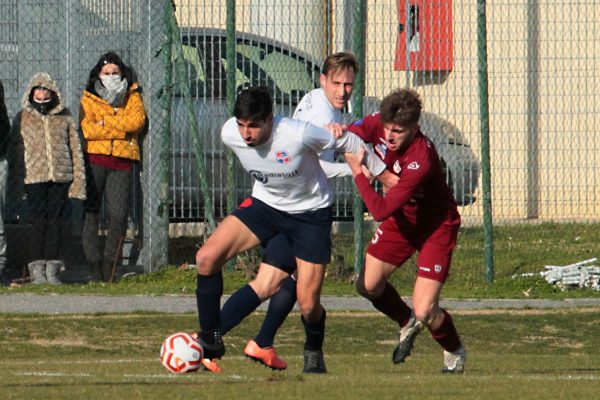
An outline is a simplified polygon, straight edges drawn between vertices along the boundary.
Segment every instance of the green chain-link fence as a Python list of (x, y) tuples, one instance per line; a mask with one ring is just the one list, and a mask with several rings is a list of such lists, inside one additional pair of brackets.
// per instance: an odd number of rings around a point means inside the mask
[[(142, 159), (133, 165), (126, 255), (147, 271), (182, 259), (193, 260), (193, 254), (168, 254), (168, 239), (191, 235), (199, 240), (250, 191), (251, 180), (220, 143), (218, 131), (229, 115), (235, 93), (244, 87), (261, 84), (272, 88), (277, 113), (290, 116), (302, 95), (319, 85), (319, 67), (327, 54), (348, 49), (359, 55), (362, 68), (346, 120), (376, 111), (380, 99), (396, 87), (413, 87), (422, 95), (425, 111), (421, 124), (424, 132), (433, 139), (446, 167), (447, 178), (459, 203), (464, 226), (480, 227), (488, 220), (488, 241), (481, 246), (480, 265), (491, 264), (491, 225), (554, 221), (596, 222), (599, 218), (597, 145), (600, 48), (597, 44), (600, 6), (588, 1), (508, 1), (394, 0), (372, 1), (346, 0), (174, 0), (109, 0), (17, 1), (0, 1), (0, 75), (11, 120), (21, 108), (20, 100), (31, 76), (37, 71), (48, 71), (57, 81), (67, 105), (79, 121), (79, 102), (91, 69), (102, 54), (112, 49), (136, 70), (149, 123), (141, 138)], [(22, 199), (6, 205), (9, 264), (17, 270), (28, 262), (24, 242), (29, 224), (27, 202)], [(335, 180), (335, 216), (340, 226), (363, 227), (363, 210), (356, 206), (352, 180), (348, 178)], [(63, 241), (68, 266), (85, 265), (81, 250), (82, 204), (75, 200), (70, 204), (69, 239)], [(108, 209), (101, 209), (100, 236), (107, 234)], [(356, 255), (362, 254), (362, 237), (357, 234)]]
[[(114, 203), (120, 203), (119, 215), (125, 213), (125, 225), (117, 223), (117, 239), (110, 250), (103, 251), (102, 246), (107, 233), (111, 230), (105, 190), (100, 190), (105, 199), (100, 203), (99, 218), (87, 220), (97, 224), (96, 233), (100, 241), (96, 256), (108, 267), (114, 264), (116, 247), (123, 248), (124, 259), (119, 258), (118, 264), (138, 264), (150, 271), (167, 262), (167, 220), (161, 217), (160, 177), (161, 127), (164, 112), (157, 95), (163, 84), (164, 63), (155, 55), (164, 41), (163, 2), (144, 0), (66, 0), (46, 1), (30, 0), (4, 1), (0, 1), (0, 79), (4, 85), (5, 102), (13, 128), (10, 140), (14, 143), (19, 136), (26, 140), (21, 150), (11, 144), (7, 157), (12, 168), (12, 159), (23, 158), (26, 166), (43, 166), (49, 172), (33, 170), (10, 172), (6, 190), (7, 202), (4, 215), (9, 267), (13, 275), (19, 274), (27, 264), (40, 258), (55, 258), (53, 235), (61, 233), (59, 259), (66, 262), (66, 268), (87, 270), (81, 234), (85, 222), (82, 200), (64, 201), (65, 193), (57, 194), (59, 204), (53, 201), (50, 182), (54, 180), (64, 185), (69, 176), (54, 173), (56, 168), (69, 168), (80, 155), (73, 146), (73, 138), (65, 136), (66, 110), (57, 114), (57, 108), (43, 117), (21, 99), (29, 95), (29, 79), (38, 72), (46, 72), (54, 79), (61, 94), (60, 105), (69, 109), (77, 126), (84, 115), (80, 110), (80, 101), (92, 70), (103, 54), (113, 50), (132, 69), (137, 82), (148, 121), (143, 128), (117, 127), (115, 131), (122, 131), (122, 143), (133, 143), (134, 130), (139, 140), (141, 162), (128, 163), (125, 184), (114, 197)], [(39, 141), (35, 147), (27, 143), (28, 127), (38, 127)], [(84, 132), (79, 131), (88, 174), (90, 147), (83, 140)], [(115, 122), (120, 118), (127, 100), (114, 107)], [(16, 195), (15, 187), (24, 187), (26, 196)], [(118, 154), (109, 149), (100, 151), (110, 156)], [(103, 116), (86, 114), (99, 122)], [(93, 197), (88, 179), (88, 198)], [(47, 212), (61, 214), (57, 217), (48, 217)], [(57, 224), (63, 225), (61, 231), (54, 229)], [(41, 196), (32, 196), (32, 189)]]

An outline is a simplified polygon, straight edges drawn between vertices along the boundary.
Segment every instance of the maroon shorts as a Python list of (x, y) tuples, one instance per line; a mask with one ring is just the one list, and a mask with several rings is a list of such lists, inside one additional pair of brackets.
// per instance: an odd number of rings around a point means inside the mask
[(442, 282), (446, 281), (449, 271), (453, 250), (456, 245), (458, 230), (460, 226), (460, 218), (457, 212), (455, 215), (440, 222), (424, 228), (413, 225), (398, 225), (393, 217), (386, 219), (379, 227), (375, 233), (367, 249), (367, 253), (379, 260), (399, 267), (405, 262), (417, 251), (419, 252), (417, 263), (417, 276), (423, 277)]

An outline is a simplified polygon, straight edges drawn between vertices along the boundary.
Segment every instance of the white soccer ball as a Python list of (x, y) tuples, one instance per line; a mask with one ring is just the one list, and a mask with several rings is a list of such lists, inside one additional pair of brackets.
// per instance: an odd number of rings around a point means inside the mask
[(203, 357), (203, 349), (196, 339), (189, 334), (184, 332), (178, 332), (166, 338), (162, 345), (160, 353), (162, 363), (171, 373), (184, 373), (196, 371), (200, 368)]

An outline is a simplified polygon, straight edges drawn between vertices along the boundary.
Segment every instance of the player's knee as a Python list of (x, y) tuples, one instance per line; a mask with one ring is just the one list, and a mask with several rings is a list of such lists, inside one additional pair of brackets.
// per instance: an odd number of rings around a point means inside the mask
[(381, 294), (381, 290), (380, 289), (379, 291), (377, 286), (372, 286), (366, 285), (364, 281), (360, 279), (359, 278), (356, 282), (356, 288), (358, 293), (362, 296), (370, 300), (372, 300), (376, 298)]
[(358, 293), (362, 296), (368, 298), (369, 294), (364, 285), (364, 282), (359, 279), (355, 282), (355, 286)]
[(317, 320), (320, 315), (320, 304), (312, 301), (299, 301), (298, 304), (300, 312), (304, 319), (311, 322)]
[(209, 275), (214, 273), (219, 269), (216, 265), (216, 257), (209, 251), (201, 247), (196, 254), (196, 261), (197, 273), (201, 275)]
[(267, 281), (263, 281), (256, 279), (248, 283), (252, 288), (261, 301), (265, 301), (267, 299), (271, 297), (279, 290), (281, 285), (279, 285), (275, 282)]

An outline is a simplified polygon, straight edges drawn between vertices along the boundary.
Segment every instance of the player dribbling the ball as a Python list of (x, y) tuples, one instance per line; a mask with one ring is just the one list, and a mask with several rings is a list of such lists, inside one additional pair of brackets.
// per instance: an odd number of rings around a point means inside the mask
[(345, 153), (359, 151), (362, 141), (352, 133), (338, 139), (324, 129), (305, 122), (274, 116), (271, 96), (265, 87), (255, 87), (242, 91), (237, 97), (232, 118), (225, 123), (221, 134), (223, 142), (236, 154), (241, 164), (254, 178), (252, 197), (248, 198), (230, 215), (224, 219), (196, 254), (197, 276), (197, 288), (196, 293), (200, 327), (198, 338), (208, 359), (221, 358), (225, 353), (225, 347), (221, 338), (220, 301), (223, 291), (222, 267), (227, 260), (262, 243), (266, 243), (278, 234), (283, 234), (290, 243), (297, 263), (297, 297), (306, 336), (304, 355), (306, 373), (325, 373), (326, 369), (322, 350), (326, 313), (320, 302), (320, 294), (326, 266), (331, 256), (331, 240), (333, 191), (319, 163), (319, 152), (330, 149)]

